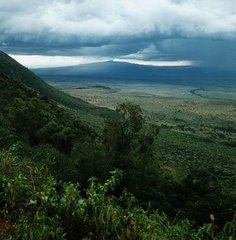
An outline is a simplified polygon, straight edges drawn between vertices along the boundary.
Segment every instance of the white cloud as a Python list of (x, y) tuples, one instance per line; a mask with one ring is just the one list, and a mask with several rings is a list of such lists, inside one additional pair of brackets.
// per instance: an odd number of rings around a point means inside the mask
[(29, 68), (43, 68), (54, 67), (69, 66), (85, 64), (102, 62), (109, 61), (120, 62), (124, 62), (134, 64), (152, 66), (189, 66), (194, 64), (194, 62), (188, 61), (153, 61), (148, 61), (133, 59), (112, 58), (100, 57), (79, 56), (75, 57), (69, 56), (51, 56), (31, 55), (9, 55), (13, 58), (19, 62), (23, 65)]
[(35, 38), (34, 34), (38, 35), (42, 34), (46, 39), (41, 39), (44, 41), (51, 39), (54, 41), (59, 41), (68, 40), (68, 36), (73, 37), (74, 40), (78, 39), (86, 42), (90, 38), (112, 38), (117, 41), (121, 37), (135, 38), (136, 37), (143, 37), (151, 35), (160, 36), (170, 36), (178, 34), (185, 37), (213, 37), (232, 38), (236, 37), (236, 7), (235, 0), (144, 0), (69, 0), (71, 1), (59, 0), (46, 1), (40, 0), (11, 0), (0, 2), (0, 33), (5, 34), (5, 38), (10, 38), (14, 37), (17, 40), (22, 40), (28, 42)]
[(154, 44), (150, 44), (149, 46), (143, 49), (138, 51), (138, 52), (122, 56), (123, 59), (130, 59), (147, 60), (154, 59), (162, 57), (163, 55), (160, 51), (159, 52)]
[(82, 56), (73, 57), (71, 56), (51, 56), (31, 55), (10, 55), (10, 56), (23, 65), (29, 68), (44, 68), (53, 67), (70, 66), (82, 64), (94, 63), (98, 62), (102, 62), (110, 60), (109, 58), (96, 57)]
[(115, 62), (125, 62), (133, 64), (149, 66), (164, 67), (174, 67), (187, 66), (191, 66), (195, 64), (193, 61), (182, 60), (174, 61), (148, 61), (133, 59), (118, 59), (120, 58), (112, 60)]

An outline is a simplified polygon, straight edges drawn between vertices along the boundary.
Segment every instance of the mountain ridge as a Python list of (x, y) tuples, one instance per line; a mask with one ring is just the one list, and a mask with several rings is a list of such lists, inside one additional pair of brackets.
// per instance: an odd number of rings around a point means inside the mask
[(0, 72), (8, 76), (14, 80), (18, 80), (24, 83), (29, 87), (39, 92), (49, 98), (65, 106), (75, 110), (79, 110), (93, 115), (98, 115), (104, 117), (109, 117), (113, 115), (112, 111), (108, 109), (95, 106), (86, 102), (81, 99), (73, 97), (55, 88), (44, 81), (38, 76), (27, 68), (22, 65), (5, 53), (0, 50)]
[(192, 85), (200, 87), (214, 84), (218, 85), (225, 86), (225, 83), (230, 84), (236, 84), (236, 75), (232, 72), (226, 72), (219, 69), (202, 67), (198, 66), (190, 66), (172, 67), (164, 66), (166, 67), (148, 66), (121, 62), (111, 61), (95, 63), (77, 65), (64, 67), (50, 68), (44, 68), (32, 69), (32, 71), (40, 76), (45, 79), (48, 77), (58, 76), (56, 77), (64, 76), (71, 77), (69, 76), (77, 77), (79, 83), (79, 79), (100, 79), (98, 80), (108, 79), (114, 81), (118, 81), (143, 82), (162, 83), (178, 85)]

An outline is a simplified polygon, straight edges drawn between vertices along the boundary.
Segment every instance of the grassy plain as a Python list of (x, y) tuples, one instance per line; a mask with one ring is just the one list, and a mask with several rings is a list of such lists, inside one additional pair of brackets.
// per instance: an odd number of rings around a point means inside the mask
[(95, 105), (114, 109), (117, 104), (128, 101), (138, 104), (141, 106), (149, 120), (161, 124), (173, 125), (176, 126), (182, 123), (186, 125), (212, 125), (212, 127), (220, 126), (227, 127), (235, 125), (236, 121), (236, 97), (231, 99), (226, 99), (228, 92), (224, 91), (221, 92), (216, 89), (214, 90), (195, 89), (190, 87), (169, 85), (138, 85), (136, 84), (128, 85), (129, 84), (111, 87), (98, 86), (82, 87), (63, 87), (62, 90), (67, 93), (75, 97), (79, 97)]
[(223, 89), (211, 89), (195, 88), (183, 86), (166, 85), (160, 84), (156, 85), (134, 84), (130, 85), (125, 85), (103, 86), (100, 85), (88, 86), (65, 86), (60, 88), (65, 92), (75, 97), (79, 97), (84, 100), (96, 105), (113, 109), (120, 103), (127, 101), (140, 105), (145, 113), (147, 120), (160, 126), (161, 129), (156, 142), (156, 154), (163, 168), (167, 171), (175, 171), (176, 179), (180, 179), (184, 172), (196, 167), (208, 169), (213, 168), (223, 185), (235, 192), (236, 180), (236, 176), (235, 172), (236, 166), (236, 100), (232, 93), (234, 89), (227, 91)]

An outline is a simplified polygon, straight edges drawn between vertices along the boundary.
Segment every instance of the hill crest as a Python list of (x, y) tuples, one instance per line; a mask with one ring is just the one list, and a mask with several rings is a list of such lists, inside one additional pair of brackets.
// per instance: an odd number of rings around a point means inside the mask
[(72, 109), (82, 111), (88, 114), (96, 115), (104, 117), (109, 117), (113, 115), (113, 111), (105, 108), (97, 107), (82, 100), (78, 98), (73, 97), (59, 90), (48, 84), (39, 77), (34, 73), (27, 68), (22, 65), (5, 53), (0, 50), (0, 72), (4, 74), (13, 80), (17, 80), (23, 82), (27, 86), (39, 92), (49, 98), (63, 105)]

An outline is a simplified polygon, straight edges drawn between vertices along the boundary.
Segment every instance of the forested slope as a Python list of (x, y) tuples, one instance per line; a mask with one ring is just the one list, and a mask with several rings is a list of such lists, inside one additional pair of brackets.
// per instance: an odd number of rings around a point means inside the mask
[(110, 117), (115, 114), (109, 109), (96, 107), (78, 98), (72, 97), (62, 92), (51, 86), (45, 82), (32, 72), (25, 67), (20, 64), (4, 52), (0, 51), (0, 72), (8, 76), (12, 79), (20, 81), (26, 84), (26, 86), (30, 87), (35, 90), (39, 92), (47, 97), (60, 103), (70, 108), (84, 112), (88, 114), (96, 115), (104, 117)]
[(224, 189), (211, 169), (203, 169), (193, 168), (179, 179), (161, 168), (154, 150), (156, 137), (159, 133), (159, 128), (146, 122), (141, 107), (127, 102), (116, 107), (117, 118), (107, 120), (103, 126), (96, 130), (91, 126), (80, 119), (78, 114), (71, 111), (26, 85), (23, 81), (14, 79), (2, 72), (0, 78), (0, 229), (0, 238), (5, 239), (180, 239), (227, 239), (231, 236), (235, 239), (235, 218), (232, 222), (234, 211), (235, 197)]

